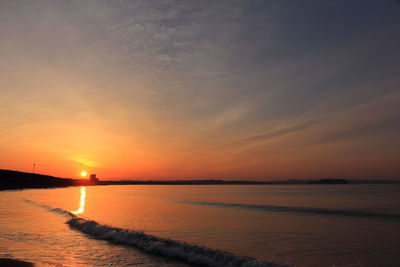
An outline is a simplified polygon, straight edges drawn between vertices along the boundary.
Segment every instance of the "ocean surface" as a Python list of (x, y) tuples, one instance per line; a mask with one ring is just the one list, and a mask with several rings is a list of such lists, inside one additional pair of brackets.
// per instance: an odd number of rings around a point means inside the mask
[(264, 266), (387, 266), (400, 266), (400, 185), (197, 185), (193, 186), (175, 185), (127, 185), (123, 186), (101, 186), (5, 191), (0, 191), (0, 258), (11, 258), (29, 261), (42, 265), (75, 266)]

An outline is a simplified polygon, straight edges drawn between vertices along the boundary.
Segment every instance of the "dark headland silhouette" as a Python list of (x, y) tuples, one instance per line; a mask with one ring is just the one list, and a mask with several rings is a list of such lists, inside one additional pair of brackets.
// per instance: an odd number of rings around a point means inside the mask
[(7, 170), (0, 170), (0, 190), (24, 189), (25, 188), (43, 188), (64, 187), (69, 186), (90, 185), (92, 184), (89, 180), (77, 179), (60, 178), (52, 176), (39, 174), (29, 173), (17, 171)]
[(317, 184), (324, 184), (328, 185), (333, 184), (399, 184), (400, 181), (380, 180), (356, 180), (334, 179), (330, 178), (317, 180), (299, 180), (273, 181), (257, 181), (235, 180), (154, 180), (132, 180), (104, 181), (98, 180), (95, 176), (90, 179), (81, 179), (61, 178), (47, 175), (30, 173), (17, 171), (0, 169), (0, 190), (8, 190), (34, 188), (49, 188), (75, 186), (108, 185), (254, 185), (269, 184), (273, 185), (294, 184), (298, 185)]

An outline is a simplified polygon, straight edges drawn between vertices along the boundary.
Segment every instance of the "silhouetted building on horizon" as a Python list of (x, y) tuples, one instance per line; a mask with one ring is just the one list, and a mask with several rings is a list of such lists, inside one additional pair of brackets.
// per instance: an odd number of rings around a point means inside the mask
[(90, 182), (92, 183), (96, 183), (100, 180), (97, 178), (96, 179), (96, 174), (91, 174), (90, 177)]

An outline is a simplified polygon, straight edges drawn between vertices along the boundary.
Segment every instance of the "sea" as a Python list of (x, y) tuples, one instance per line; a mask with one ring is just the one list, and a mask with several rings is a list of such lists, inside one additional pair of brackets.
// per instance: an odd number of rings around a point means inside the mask
[(39, 266), (246, 266), (308, 266), (312, 267), (377, 266), (400, 266), (400, 185), (368, 185), (345, 184), (341, 185), (118, 185), (0, 191), (0, 258), (10, 258), (32, 262)]

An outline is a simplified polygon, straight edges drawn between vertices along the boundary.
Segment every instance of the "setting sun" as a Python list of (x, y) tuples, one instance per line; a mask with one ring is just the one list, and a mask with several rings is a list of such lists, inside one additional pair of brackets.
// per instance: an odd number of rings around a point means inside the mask
[(87, 172), (85, 171), (81, 171), (81, 175), (80, 173), (81, 177), (86, 177), (87, 176)]

